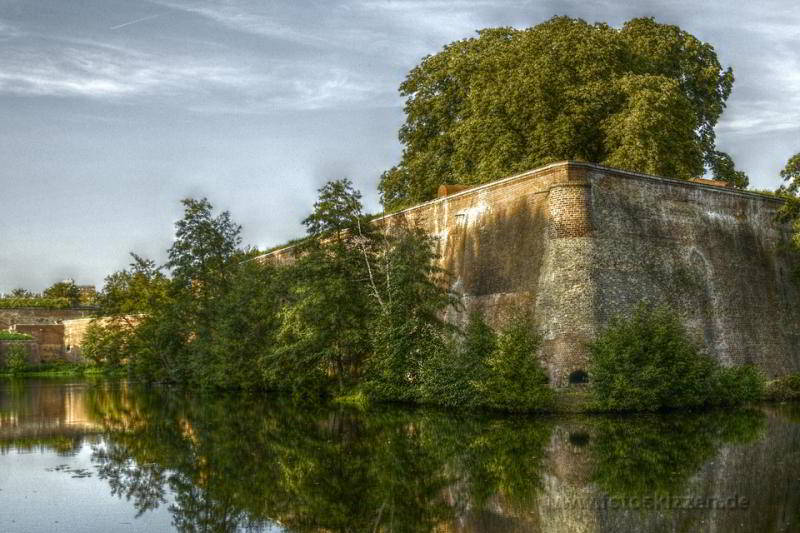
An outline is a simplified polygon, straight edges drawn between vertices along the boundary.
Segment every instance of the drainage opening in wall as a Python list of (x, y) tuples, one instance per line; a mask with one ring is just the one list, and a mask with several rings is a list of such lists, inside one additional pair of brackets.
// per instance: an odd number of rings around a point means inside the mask
[(578, 369), (574, 371), (569, 374), (568, 380), (570, 385), (579, 384), (583, 384), (588, 383), (588, 375), (586, 371)]

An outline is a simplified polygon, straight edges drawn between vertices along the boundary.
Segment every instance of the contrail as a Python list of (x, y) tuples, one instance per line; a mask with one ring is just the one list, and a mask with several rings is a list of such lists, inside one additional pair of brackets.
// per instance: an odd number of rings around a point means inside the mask
[(144, 21), (153, 19), (162, 16), (162, 14), (156, 14), (152, 15), (131, 21), (125, 23), (110, 27), (109, 30), (114, 30), (118, 29), (134, 24)]

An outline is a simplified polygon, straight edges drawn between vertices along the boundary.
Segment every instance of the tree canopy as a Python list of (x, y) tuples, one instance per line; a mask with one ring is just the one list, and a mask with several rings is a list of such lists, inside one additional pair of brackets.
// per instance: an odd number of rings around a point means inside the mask
[(778, 192), (787, 200), (781, 211), (781, 215), (784, 220), (792, 222), (794, 230), (794, 234), (792, 239), (795, 249), (800, 251), (800, 153), (795, 153), (787, 162), (784, 168), (781, 170), (780, 175), (787, 183), (779, 188)]
[(747, 177), (735, 170), (729, 156), (716, 150), (714, 128), (723, 110), (734, 80), (731, 68), (723, 69), (712, 46), (673, 25), (660, 24), (651, 18), (631, 19), (619, 29), (567, 17), (556, 17), (529, 29), (495, 28), (478, 31), (478, 36), (448, 44), (441, 52), (424, 58), (407, 76), (399, 91), (406, 99), (406, 120), (398, 135), (405, 148), (400, 163), (382, 175), (379, 188), (385, 208), (394, 209), (432, 198), (441, 183), (479, 184), (558, 160), (580, 160), (665, 176), (688, 179), (702, 175), (707, 166), (718, 178), (745, 186)]
[(73, 281), (69, 280), (57, 282), (52, 285), (43, 291), (43, 296), (46, 298), (67, 298), (74, 304), (79, 300), (80, 292), (78, 288)]
[(784, 168), (780, 173), (781, 178), (788, 183), (784, 188), (785, 191), (793, 195), (797, 195), (800, 190), (800, 152), (793, 155), (787, 162)]

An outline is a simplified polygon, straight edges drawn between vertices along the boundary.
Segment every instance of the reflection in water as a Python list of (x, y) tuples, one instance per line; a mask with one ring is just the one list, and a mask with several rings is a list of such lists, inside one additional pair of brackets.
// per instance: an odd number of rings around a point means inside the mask
[(86, 412), (85, 395), (86, 384), (59, 380), (4, 380), (0, 386), (0, 452), (5, 453), (11, 449), (30, 451), (46, 447), (66, 456), (78, 450), (85, 436), (99, 431), (99, 425), (90, 420)]
[(168, 507), (174, 528), (185, 531), (217, 531), (279, 529), (306, 531), (703, 531), (791, 531), (800, 529), (800, 411), (794, 406), (774, 410), (629, 417), (488, 417), (420, 409), (383, 408), (366, 414), (340, 409), (287, 404), (273, 398), (242, 395), (199, 397), (160, 388), (139, 388), (122, 384), (45, 384), (31, 381), (0, 385), (0, 450), (38, 447), (64, 453), (56, 437), (65, 436), (76, 446), (95, 433), (91, 462), (113, 495), (132, 502), (131, 517)]

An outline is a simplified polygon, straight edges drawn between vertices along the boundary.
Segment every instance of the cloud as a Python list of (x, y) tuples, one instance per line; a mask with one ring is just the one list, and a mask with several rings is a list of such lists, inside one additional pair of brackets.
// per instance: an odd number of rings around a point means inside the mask
[(0, 61), (0, 92), (14, 93), (22, 95), (73, 96), (116, 98), (139, 94), (152, 94), (156, 92), (167, 92), (208, 85), (222, 85), (233, 87), (249, 83), (249, 73), (227, 66), (210, 64), (187, 58), (164, 59), (137, 52), (99, 45), (91, 46), (49, 46), (45, 54), (40, 47), (8, 47)]
[(110, 30), (115, 30), (119, 29), (146, 21), (155, 19), (162, 16), (164, 14), (156, 14), (144, 17), (143, 17), (123, 23), (119, 24), (109, 27)]
[(255, 3), (228, 1), (224, 2), (153, 0), (156, 4), (176, 10), (197, 15), (211, 20), (232, 29), (258, 35), (272, 37), (304, 44), (319, 45), (331, 44), (329, 40), (325, 38), (308, 31), (299, 30), (286, 23), (281, 23), (272, 12), (277, 11), (269, 9), (269, 3)]
[(0, 41), (6, 41), (18, 37), (23, 36), (24, 32), (17, 27), (10, 24), (0, 19)]
[(29, 96), (83, 97), (117, 100), (136, 97), (169, 99), (191, 109), (261, 113), (284, 109), (307, 110), (368, 102), (381, 94), (382, 86), (370, 80), (368, 76), (335, 65), (303, 64), (280, 59), (264, 60), (257, 66), (243, 61), (233, 64), (224, 57), (159, 56), (109, 45), (84, 41), (70, 41), (47, 47), (45, 54), (41, 46), (9, 47), (0, 60), (0, 92)]

